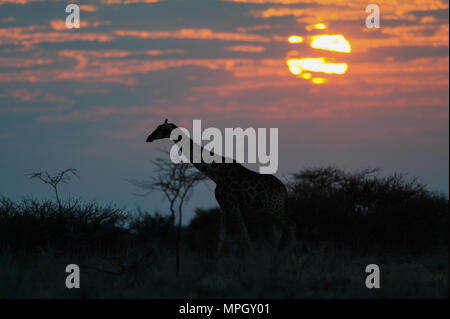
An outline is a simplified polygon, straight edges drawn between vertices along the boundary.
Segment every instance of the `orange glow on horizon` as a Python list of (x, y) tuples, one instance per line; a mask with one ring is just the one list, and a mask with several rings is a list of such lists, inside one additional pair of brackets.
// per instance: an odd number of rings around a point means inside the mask
[(312, 48), (338, 52), (351, 53), (351, 48), (350, 43), (346, 40), (344, 36), (340, 35), (318, 35), (313, 37), (312, 35), (310, 45)]

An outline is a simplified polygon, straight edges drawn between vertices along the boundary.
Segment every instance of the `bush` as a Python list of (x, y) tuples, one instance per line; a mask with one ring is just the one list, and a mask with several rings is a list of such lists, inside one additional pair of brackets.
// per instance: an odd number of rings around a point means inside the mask
[(220, 208), (214, 208), (206, 210), (202, 209), (197, 209), (193, 218), (190, 222), (187, 231), (187, 238), (189, 246), (193, 251), (200, 252), (210, 255), (214, 254), (215, 250), (217, 246), (220, 220)]
[[(327, 241), (362, 249), (388, 249), (405, 248), (412, 252), (417, 252), (436, 247), (448, 246), (449, 238), (449, 224), (448, 199), (443, 195), (430, 192), (415, 179), (408, 179), (403, 175), (396, 174), (382, 178), (377, 170), (365, 170), (354, 173), (348, 173), (332, 167), (314, 169), (305, 169), (294, 175), (288, 184), (288, 212), (297, 229), (297, 235), (300, 240), (312, 242)], [(219, 225), (219, 210), (215, 208), (208, 210), (198, 210), (189, 225), (189, 242), (193, 249), (211, 251), (217, 242)], [(259, 212), (245, 212), (244, 218), (252, 238), (258, 240), (272, 240), (271, 220)], [(238, 230), (230, 218), (225, 221), (230, 236), (238, 234)]]
[(377, 170), (365, 170), (355, 173), (348, 173), (332, 167), (313, 169), (306, 169), (294, 175), (288, 186), (289, 192), (289, 212), (297, 227), (298, 237), (308, 240), (332, 240), (338, 242), (345, 242), (365, 247), (382, 246), (386, 248), (399, 246), (408, 248), (412, 250), (420, 250), (440, 245), (448, 245), (448, 231), (449, 227), (448, 210), (448, 198), (441, 194), (432, 193), (426, 190), (426, 186), (413, 179), (406, 180), (405, 175), (396, 174), (386, 177), (380, 177)]
[(16, 250), (36, 251), (40, 249), (51, 248), (61, 251), (74, 253), (84, 249), (93, 250), (113, 250), (122, 249), (127, 232), (123, 227), (128, 215), (121, 209), (110, 206), (102, 207), (95, 203), (80, 204), (78, 200), (74, 200), (63, 205), (61, 209), (58, 205), (50, 201), (40, 201), (30, 198), (26, 198), (17, 204), (6, 198), (0, 198), (0, 247)]
[(173, 219), (169, 216), (163, 216), (157, 212), (153, 215), (142, 211), (138, 207), (136, 216), (130, 217), (129, 228), (130, 232), (135, 236), (138, 243), (146, 245), (149, 243), (159, 246), (173, 246), (175, 238), (175, 230), (173, 224)]
[[(405, 175), (380, 176), (377, 170), (366, 170), (354, 173), (350, 173), (331, 167), (314, 169), (305, 169), (294, 175), (288, 184), (288, 213), (296, 225), (298, 239), (309, 242), (330, 241), (355, 248), (370, 249), (406, 248), (411, 252), (418, 252), (449, 245), (449, 222), (448, 197), (427, 191), (424, 185), (413, 179), (406, 179)], [(133, 247), (144, 248), (148, 246), (173, 248), (175, 236), (172, 219), (159, 214), (151, 215), (140, 210), (134, 215), (113, 206), (100, 206), (95, 203), (82, 203), (78, 200), (63, 201), (61, 208), (58, 203), (27, 198), (17, 203), (5, 198), (0, 198), (0, 248), (29, 251), (37, 251), (48, 248), (69, 253), (79, 253), (84, 250), (118, 252)], [(206, 210), (198, 209), (188, 227), (182, 233), (192, 250), (209, 254), (215, 253), (219, 229), (219, 208)], [(257, 211), (243, 213), (251, 238), (257, 242), (272, 240), (271, 219)], [(225, 219), (228, 239), (235, 240), (240, 233), (233, 217)]]

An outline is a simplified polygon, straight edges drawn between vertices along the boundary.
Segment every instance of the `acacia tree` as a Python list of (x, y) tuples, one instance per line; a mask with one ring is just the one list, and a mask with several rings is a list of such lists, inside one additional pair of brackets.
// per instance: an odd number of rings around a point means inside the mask
[(25, 175), (32, 179), (38, 179), (44, 183), (49, 185), (53, 188), (60, 213), (62, 210), (62, 203), (60, 197), (59, 198), (58, 186), (61, 182), (66, 184), (72, 177), (78, 177), (77, 170), (73, 168), (69, 168), (60, 172), (53, 176), (50, 175), (48, 171), (31, 173)]
[(206, 176), (202, 173), (198, 171), (189, 163), (175, 163), (160, 157), (151, 162), (156, 166), (156, 174), (148, 180), (141, 181), (135, 180), (129, 180), (133, 185), (148, 191), (143, 195), (147, 195), (154, 191), (161, 191), (169, 203), (169, 208), (171, 215), (172, 224), (175, 230), (176, 238), (175, 242), (176, 250), (176, 274), (178, 277), (180, 265), (180, 243), (183, 212), (183, 208), (190, 198), (193, 192), (194, 186), (200, 182), (205, 180)]

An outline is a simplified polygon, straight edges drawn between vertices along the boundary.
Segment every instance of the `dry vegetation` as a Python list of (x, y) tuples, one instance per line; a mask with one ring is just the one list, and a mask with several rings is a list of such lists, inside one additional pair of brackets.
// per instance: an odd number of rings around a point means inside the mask
[[(0, 298), (38, 297), (43, 298), (179, 298), (213, 297), (333, 298), (448, 298), (449, 277), (448, 250), (448, 197), (429, 192), (419, 182), (400, 176), (380, 177), (374, 170), (349, 174), (334, 168), (306, 169), (293, 176), (289, 182), (290, 213), (297, 226), (298, 241), (302, 244), (297, 249), (278, 259), (279, 268), (274, 272), (269, 269), (273, 255), (269, 227), (265, 219), (256, 212), (249, 212), (246, 216), (249, 229), (257, 248), (252, 256), (246, 256), (239, 247), (235, 225), (228, 222), (230, 236), (223, 255), (215, 259), (214, 250), (217, 240), (218, 218), (216, 209), (198, 210), (188, 226), (182, 228), (181, 236), (179, 277), (175, 275), (176, 265), (176, 228), (172, 217), (142, 212), (128, 212), (116, 207), (102, 207), (94, 203), (84, 203), (80, 200), (40, 201), (29, 198), (17, 203), (5, 198), (0, 203)], [(73, 262), (81, 267), (81, 289), (67, 290), (64, 284), (66, 276), (65, 267)], [(370, 290), (365, 287), (365, 265), (377, 263), (381, 270), (381, 288)]]

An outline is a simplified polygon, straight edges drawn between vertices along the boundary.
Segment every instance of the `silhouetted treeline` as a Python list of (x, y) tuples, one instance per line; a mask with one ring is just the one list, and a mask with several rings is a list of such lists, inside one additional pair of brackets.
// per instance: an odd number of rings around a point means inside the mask
[(122, 210), (107, 206), (101, 207), (95, 203), (81, 204), (77, 201), (64, 204), (61, 209), (57, 203), (50, 201), (41, 201), (31, 198), (24, 199), (19, 204), (3, 197), (0, 201), (0, 245), (4, 248), (29, 250), (44, 249), (48, 248), (75, 252), (87, 246), (97, 249), (109, 249), (119, 247), (123, 244), (123, 237), (127, 235), (127, 231), (121, 227), (128, 218)]
[(378, 170), (365, 170), (355, 173), (348, 173), (332, 167), (316, 169), (307, 169), (293, 175), (293, 180), (289, 183), (290, 197), (289, 209), (297, 226), (298, 236), (306, 240), (331, 240), (341, 242), (346, 242), (364, 246), (403, 247), (413, 250), (421, 250), (444, 244), (448, 246), (449, 234), (449, 213), (448, 198), (441, 194), (429, 192), (426, 187), (415, 179), (399, 174), (383, 177), (378, 174)]
[(123, 209), (110, 206), (101, 206), (95, 203), (81, 203), (77, 199), (64, 203), (61, 208), (57, 203), (50, 201), (40, 201), (32, 198), (28, 198), (16, 203), (6, 198), (0, 198), (0, 248), (16, 251), (39, 251), (47, 249), (68, 253), (99, 252), (114, 252), (142, 246), (147, 247), (149, 243), (161, 245), (167, 244), (171, 245), (171, 238), (173, 234), (170, 218), (155, 215), (145, 214), (141, 212), (131, 214)]
[[(374, 170), (350, 173), (330, 167), (315, 169), (306, 169), (294, 174), (288, 184), (289, 196), (288, 210), (292, 220), (296, 225), (298, 239), (305, 242), (328, 241), (361, 249), (407, 249), (412, 252), (418, 252), (448, 245), (449, 227), (448, 199), (445, 195), (430, 192), (419, 182), (401, 175), (382, 177)], [(112, 206), (100, 206), (95, 203), (84, 203), (74, 200), (63, 203), (62, 207), (52, 201), (40, 201), (29, 198), (16, 203), (3, 197), (0, 201), (0, 249), (35, 251), (46, 249), (75, 253), (94, 251), (115, 252), (138, 247), (173, 248), (175, 235), (172, 218), (156, 214), (152, 215), (141, 211), (131, 213)], [(212, 253), (216, 247), (219, 222), (218, 208), (207, 210), (198, 210), (188, 226), (183, 231), (183, 241), (193, 250), (203, 253)], [(245, 212), (245, 218), (251, 236), (257, 241), (270, 241), (272, 234), (270, 222), (263, 212)], [(226, 219), (226, 225), (231, 238), (239, 233), (232, 219)]]
[[(391, 176), (381, 177), (376, 170), (365, 170), (355, 173), (350, 173), (331, 167), (314, 169), (306, 169), (294, 174), (288, 184), (289, 196), (288, 211), (292, 220), (296, 225), (297, 236), (300, 241), (330, 241), (360, 249), (406, 249), (411, 252), (420, 252), (445, 245), (448, 246), (449, 238), (449, 211), (448, 198), (444, 195), (428, 191), (425, 186), (413, 178), (409, 179), (404, 175), (395, 174)], [(218, 209), (198, 210), (189, 227), (189, 236), (193, 248), (209, 250), (213, 249), (214, 241), (210, 239), (217, 235), (218, 219)], [(247, 212), (245, 217), (249, 231), (253, 237), (259, 238), (272, 235), (270, 225), (262, 212)], [(229, 225), (232, 232), (237, 232), (236, 225)]]

